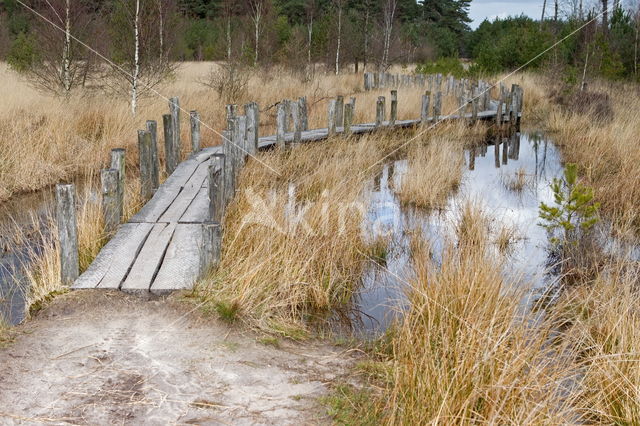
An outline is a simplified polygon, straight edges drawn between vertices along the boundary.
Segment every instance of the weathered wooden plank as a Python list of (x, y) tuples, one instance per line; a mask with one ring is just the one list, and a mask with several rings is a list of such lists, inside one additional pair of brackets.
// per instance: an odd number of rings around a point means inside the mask
[(151, 292), (156, 293), (163, 293), (168, 291), (192, 288), (200, 273), (201, 267), (201, 248), (203, 244), (202, 224), (178, 224), (167, 249), (161, 266), (151, 287)]
[(202, 187), (208, 175), (208, 161), (199, 164), (195, 171), (182, 189), (178, 195), (167, 209), (158, 220), (158, 222), (178, 222), (182, 216), (186, 211), (193, 201), (201, 187)]
[(159, 223), (154, 225), (147, 238), (123, 284), (122, 282), (121, 290), (126, 291), (149, 291), (153, 280), (161, 264), (176, 227), (176, 223)]
[(160, 187), (149, 202), (135, 215), (131, 218), (130, 222), (156, 222), (159, 217), (166, 211), (180, 193), (183, 187), (188, 181), (201, 163), (208, 160), (214, 153), (221, 152), (219, 147), (203, 149), (179, 165), (176, 170)]
[(201, 223), (207, 221), (209, 218), (209, 198), (207, 181), (205, 181), (193, 200), (193, 201), (187, 210), (182, 216), (179, 221), (179, 223)]
[[(97, 288), (108, 289), (118, 289), (128, 274), (141, 249), (151, 230), (154, 225), (149, 223), (141, 223), (137, 225), (120, 240), (121, 242), (119, 247), (111, 253), (111, 258), (108, 267), (99, 283), (97, 284)], [(122, 227), (119, 232), (124, 232)]]
[(77, 223), (75, 207), (75, 186), (72, 184), (58, 184), (56, 187), (56, 218), (58, 231), (59, 245), (59, 252), (61, 268), (61, 282), (64, 284), (71, 284), (78, 278), (79, 268), (78, 240)]
[(142, 228), (143, 234), (145, 226), (149, 231), (153, 225), (151, 224), (126, 223), (120, 226), (118, 231), (114, 237), (103, 247), (96, 258), (82, 275), (76, 280), (72, 286), (73, 289), (88, 288), (95, 288), (103, 279), (110, 268), (117, 258), (126, 254), (124, 250), (127, 243), (132, 235)]

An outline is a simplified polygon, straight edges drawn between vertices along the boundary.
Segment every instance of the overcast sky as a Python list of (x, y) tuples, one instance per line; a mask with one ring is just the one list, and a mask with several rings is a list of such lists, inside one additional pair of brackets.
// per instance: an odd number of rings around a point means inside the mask
[(492, 20), (497, 17), (503, 17), (523, 14), (539, 20), (542, 9), (543, 0), (514, 0), (510, 1), (488, 0), (472, 0), (470, 7), (470, 18), (474, 20), (470, 25), (475, 29), (485, 18)]

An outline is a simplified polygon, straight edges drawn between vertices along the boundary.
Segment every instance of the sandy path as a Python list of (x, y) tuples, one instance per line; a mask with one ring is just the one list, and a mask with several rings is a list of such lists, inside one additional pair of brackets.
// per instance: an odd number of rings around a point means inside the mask
[(15, 341), (0, 351), (0, 423), (124, 424), (309, 424), (329, 422), (317, 401), (318, 397), (328, 392), (328, 384), (335, 380), (346, 380), (353, 359), (335, 347), (322, 343), (285, 343), (279, 348), (258, 343), (255, 336), (187, 311), (193, 306), (170, 300), (146, 301), (117, 292), (78, 291), (59, 297), (34, 319), (19, 327)]

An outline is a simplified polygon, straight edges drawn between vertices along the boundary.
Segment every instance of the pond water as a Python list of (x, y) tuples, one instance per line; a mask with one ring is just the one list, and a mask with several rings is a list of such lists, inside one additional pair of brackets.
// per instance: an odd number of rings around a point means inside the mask
[(538, 209), (540, 202), (553, 203), (553, 194), (549, 186), (554, 177), (562, 177), (563, 169), (559, 152), (552, 142), (538, 134), (517, 134), (505, 139), (501, 139), (466, 152), (464, 173), (461, 186), (449, 199), (445, 208), (439, 211), (402, 207), (393, 188), (399, 188), (408, 167), (406, 159), (386, 165), (381, 173), (364, 190), (371, 201), (368, 217), (369, 235), (388, 235), (390, 241), (384, 267), (371, 263), (366, 272), (363, 285), (356, 298), (355, 319), (365, 334), (377, 334), (388, 326), (405, 300), (405, 294), (412, 277), (410, 258), (411, 232), (421, 232), (431, 245), (435, 262), (439, 262), (444, 246), (455, 238), (455, 226), (466, 203), (472, 202), (490, 217), (490, 238), (495, 239), (502, 228), (508, 229), (513, 238), (509, 248), (506, 274), (512, 274), (537, 288), (552, 284), (555, 277), (549, 273), (546, 231), (538, 225)]
[[(29, 263), (32, 256), (40, 253), (42, 245), (42, 236), (48, 232), (46, 228), (46, 219), (51, 210), (53, 201), (53, 193), (50, 189), (18, 197), (7, 202), (0, 204), (0, 318), (11, 324), (18, 324), (24, 319), (25, 311), (25, 292), (27, 288), (27, 281), (24, 274), (24, 269)], [(16, 234), (24, 236), (22, 245), (16, 245)]]

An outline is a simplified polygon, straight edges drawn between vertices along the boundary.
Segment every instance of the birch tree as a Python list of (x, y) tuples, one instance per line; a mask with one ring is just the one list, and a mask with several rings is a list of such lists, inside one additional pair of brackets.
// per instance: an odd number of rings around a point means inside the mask
[(132, 113), (135, 117), (137, 107), (138, 87), (138, 82), (140, 67), (140, 32), (139, 28), (140, 16), (140, 0), (136, 0), (135, 6), (134, 27), (134, 46), (135, 44), (134, 53), (134, 68), (132, 78), (132, 90), (131, 105)]
[(381, 66), (382, 70), (387, 70), (389, 63), (389, 53), (394, 20), (397, 6), (397, 0), (385, 0), (383, 11), (383, 53), (381, 62)]
[(260, 37), (262, 30), (263, 25), (262, 21), (265, 14), (267, 5), (266, 6), (265, 0), (250, 0), (251, 15), (251, 19), (253, 24), (254, 36), (255, 47), (254, 58), (254, 66), (258, 65), (259, 57)]
[(344, 0), (334, 0), (334, 5), (336, 9), (337, 17), (337, 40), (335, 60), (335, 74), (337, 75), (339, 74), (340, 54), (342, 34), (342, 18), (343, 12)]

